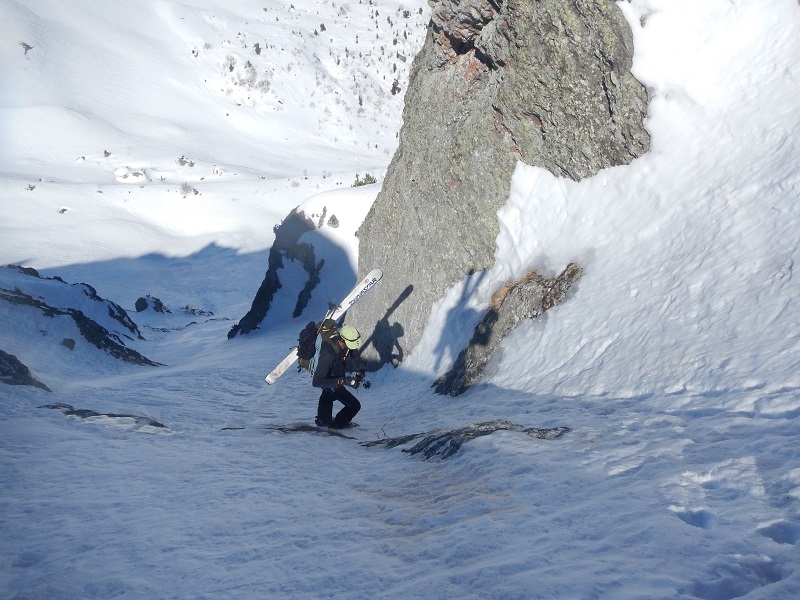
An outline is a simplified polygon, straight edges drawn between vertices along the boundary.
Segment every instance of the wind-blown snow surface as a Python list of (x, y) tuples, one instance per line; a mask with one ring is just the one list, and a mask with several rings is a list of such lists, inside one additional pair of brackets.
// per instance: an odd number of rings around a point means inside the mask
[[(52, 390), (0, 387), (0, 596), (12, 598), (795, 598), (800, 596), (800, 462), (798, 458), (800, 327), (795, 273), (800, 225), (800, 6), (792, 0), (635, 1), (620, 4), (635, 33), (634, 73), (651, 89), (649, 155), (576, 184), (520, 164), (501, 218), (496, 267), (459, 285), (433, 312), (424, 339), (400, 368), (374, 374), (354, 436), (364, 441), (503, 417), (526, 426), (573, 428), (559, 440), (537, 440), (518, 432), (500, 432), (468, 443), (452, 459), (428, 461), (332, 436), (273, 432), (272, 425), (311, 421), (317, 399), (306, 378), (292, 371), (270, 388), (262, 376), (286, 351), (307, 319), (288, 320), (294, 302), (286, 289), (260, 331), (228, 342), (225, 332), (246, 311), (263, 273), (274, 224), (303, 201), (308, 214), (336, 214), (342, 226), (317, 229), (348, 258), (323, 277), (354, 279), (355, 230), (377, 189), (347, 188), (357, 173), (383, 174), (400, 120), (399, 97), (390, 93), (391, 66), (348, 59), (357, 44), (395, 55), (394, 36), (410, 59), (423, 34), (419, 3), (380, 3), (363, 4), (244, 2), (142, 2), (108, 8), (92, 2), (1, 3), (3, 26), (2, 113), (0, 252), (4, 263), (24, 264), (72, 283), (84, 281), (131, 312), (145, 338), (135, 348), (164, 367), (132, 367), (77, 345), (71, 352), (50, 331), (49, 321), (2, 303), (0, 348), (19, 357)], [(553, 274), (573, 259), (586, 271), (571, 299), (511, 334), (485, 383), (457, 399), (430, 394), (430, 381), (448, 368), (497, 285), (534, 267)], [(167, 427), (128, 417), (73, 417), (39, 407), (59, 403), (107, 414), (147, 416)], [(133, 313), (135, 298), (149, 293), (162, 298), (174, 314)], [(256, 67), (256, 81), (235, 86), (231, 78), (247, 59)], [(378, 82), (358, 96), (343, 83), (366, 74)], [(319, 292), (309, 308), (315, 318), (330, 299)], [(186, 314), (185, 305), (214, 315)], [(267, 70), (270, 86), (257, 85)]]

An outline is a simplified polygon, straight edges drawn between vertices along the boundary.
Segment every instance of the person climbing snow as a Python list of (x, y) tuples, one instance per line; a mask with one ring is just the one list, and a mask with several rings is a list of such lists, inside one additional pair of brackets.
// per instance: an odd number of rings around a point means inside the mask
[[(335, 321), (329, 319), (322, 323), (321, 332), (326, 342), (321, 344), (318, 360), (312, 380), (312, 386), (323, 389), (319, 398), (315, 423), (319, 426), (335, 428), (358, 426), (351, 421), (361, 408), (360, 402), (345, 386), (357, 389), (364, 376), (365, 368), (358, 351), (361, 344), (360, 334), (354, 326), (346, 325), (337, 331)], [(345, 406), (332, 419), (333, 403), (337, 400)]]

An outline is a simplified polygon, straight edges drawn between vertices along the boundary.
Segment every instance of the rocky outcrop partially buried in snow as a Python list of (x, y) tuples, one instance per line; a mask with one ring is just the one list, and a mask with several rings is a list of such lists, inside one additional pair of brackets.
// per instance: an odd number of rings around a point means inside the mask
[(415, 445), (402, 451), (414, 455), (420, 454), (424, 460), (436, 457), (442, 460), (449, 458), (458, 452), (464, 443), (500, 431), (513, 431), (522, 432), (533, 438), (542, 439), (556, 439), (571, 431), (570, 427), (536, 428), (527, 428), (506, 420), (499, 419), (492, 421), (477, 423), (449, 431), (433, 431), (425, 433), (407, 435), (395, 438), (386, 438), (370, 442), (361, 442), (365, 447), (382, 446), (388, 449), (408, 444), (421, 438)]
[(99, 296), (93, 287), (84, 283), (70, 285), (58, 277), (42, 277), (35, 269), (16, 266), (0, 267), (0, 312), (9, 324), (8, 333), (12, 338), (3, 343), (13, 343), (19, 338), (38, 331), (41, 336), (61, 338), (61, 344), (69, 348), (75, 348), (75, 338), (80, 338), (114, 358), (136, 365), (161, 366), (128, 346), (124, 342), (144, 339), (136, 324), (122, 307)]
[(371, 348), (365, 348), (365, 358), (382, 360), (377, 349), (403, 343), (408, 353), (420, 339), (433, 304), (466, 275), (491, 267), (499, 228), (496, 213), (508, 197), (511, 177), (517, 161), (546, 168), (557, 176), (580, 180), (610, 166), (627, 164), (649, 149), (649, 137), (643, 126), (647, 105), (646, 89), (630, 74), (633, 52), (632, 33), (622, 13), (612, 0), (545, 0), (541, 1), (439, 0), (432, 2), (432, 20), (424, 47), (415, 59), (406, 98), (399, 148), (392, 161), (381, 191), (359, 231), (359, 273), (382, 267), (385, 275), (382, 285), (367, 297), (348, 319), (363, 332), (370, 332), (407, 288), (414, 292), (392, 315), (404, 337), (399, 341), (391, 328), (385, 328)]
[(461, 351), (452, 369), (433, 384), (437, 393), (457, 396), (461, 394), (482, 377), (487, 364), (504, 337), (523, 319), (534, 319), (563, 300), (572, 286), (582, 275), (582, 269), (571, 262), (556, 278), (546, 278), (533, 271), (518, 281), (507, 284), (493, 295), (489, 308), (474, 332), (468, 346)]
[(29, 368), (20, 361), (17, 357), (0, 349), (0, 382), (10, 385), (21, 385), (37, 387), (46, 391), (51, 391), (47, 386), (32, 375)]
[[(371, 441), (358, 441), (364, 447), (381, 447), (391, 449), (415, 443), (411, 448), (403, 448), (403, 452), (413, 455), (419, 455), (425, 460), (436, 458), (443, 460), (451, 457), (458, 453), (464, 443), (500, 431), (511, 431), (524, 433), (533, 438), (547, 440), (557, 439), (570, 432), (571, 428), (563, 426), (546, 428), (526, 427), (504, 419), (497, 419), (492, 421), (481, 422), (450, 430), (436, 430), (393, 437), (385, 437)], [(359, 439), (345, 432), (358, 432), (358, 429), (346, 429), (342, 430), (320, 427), (305, 423), (295, 423), (284, 425), (267, 425), (263, 429), (283, 433), (307, 433), (327, 435), (353, 440)], [(243, 427), (227, 427), (222, 430), (246, 429)]]
[(121, 413), (102, 413), (89, 409), (76, 409), (71, 405), (64, 403), (56, 403), (38, 407), (41, 408), (59, 410), (68, 416), (95, 422), (98, 423), (103, 423), (130, 430), (149, 431), (168, 431), (168, 428), (163, 424), (147, 416)]

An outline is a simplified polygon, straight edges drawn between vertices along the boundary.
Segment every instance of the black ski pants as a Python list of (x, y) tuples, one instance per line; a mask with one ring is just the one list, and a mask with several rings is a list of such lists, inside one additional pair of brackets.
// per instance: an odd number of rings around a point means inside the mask
[[(338, 386), (335, 388), (324, 388), (319, 398), (317, 416), (318, 422), (322, 424), (329, 424), (333, 427), (338, 428), (348, 427), (353, 417), (361, 410), (361, 405), (358, 399), (343, 386)], [(336, 417), (332, 419), (333, 402), (337, 400), (345, 406), (337, 413)]]

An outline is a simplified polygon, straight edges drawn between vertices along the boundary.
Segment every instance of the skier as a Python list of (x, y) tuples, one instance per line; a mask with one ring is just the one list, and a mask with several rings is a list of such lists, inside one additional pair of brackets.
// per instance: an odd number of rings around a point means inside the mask
[[(319, 426), (325, 426), (333, 428), (343, 428), (357, 425), (351, 421), (361, 408), (360, 402), (345, 386), (357, 389), (366, 372), (358, 351), (361, 343), (360, 335), (356, 328), (350, 325), (346, 325), (336, 332), (336, 322), (328, 318), (322, 325), (323, 338), (327, 341), (321, 345), (317, 365), (311, 382), (314, 387), (322, 388), (315, 423)], [(345, 406), (332, 419), (332, 409), (335, 399)], [(327, 339), (325, 335), (326, 330), (331, 332)], [(355, 373), (355, 376), (347, 376), (347, 373)]]

